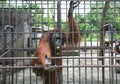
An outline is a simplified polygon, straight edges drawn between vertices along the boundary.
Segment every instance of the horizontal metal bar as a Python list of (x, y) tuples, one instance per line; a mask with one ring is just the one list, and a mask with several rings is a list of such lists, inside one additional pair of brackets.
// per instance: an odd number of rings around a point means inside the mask
[[(104, 56), (97, 56), (95, 57), (49, 57), (49, 59), (96, 59), (103, 58), (107, 59), (116, 58), (120, 58), (120, 56), (115, 57), (111, 56), (110, 57), (106, 56), (108, 57)], [(94, 54), (94, 56), (95, 56), (95, 55)]]
[[(48, 31), (50, 30), (54, 30), (53, 29), (43, 30), (44, 29), (40, 29), (38, 30), (32, 30), (35, 32), (19, 32), (21, 31), (17, 32), (7, 32), (9, 31), (4, 32), (6, 34), (12, 34), (10, 33), (15, 34), (38, 34), (36, 33), (42, 34), (42, 31), (52, 33)], [(85, 33), (91, 33), (91, 31), (95, 33), (101, 32), (99, 31), (101, 30), (84, 30), (86, 31), (82, 30), (78, 30), (81, 32), (78, 34)], [(68, 33), (68, 31), (62, 31), (62, 33)], [(119, 30), (115, 33), (119, 33), (120, 31)], [(76, 32), (69, 32), (72, 33), (78, 33)], [(102, 32), (100, 33), (104, 33), (104, 31), (100, 31)], [(115, 31), (110, 31), (113, 32)], [(1, 33), (3, 33), (3, 32), (0, 32)], [(56, 33), (58, 33), (57, 31)], [(62, 23), (63, 23), (63, 22), (62, 21)], [(37, 27), (36, 26), (36, 28), (37, 28)], [(55, 28), (54, 27), (54, 29), (55, 29)]]
[[(114, 67), (120, 67), (119, 65), (64, 65), (60, 66), (54, 65), (56, 66), (51, 66), (51, 68), (60, 68), (58, 67), (65, 68), (74, 68), (72, 67), (76, 68), (83, 67), (88, 67), (86, 68), (93, 67), (91, 68), (95, 67), (99, 68), (98, 67), (100, 68), (105, 67), (105, 68)], [(30, 68), (42, 68), (42, 66), (1, 66), (0, 69), (16, 69), (14, 68), (18, 69), (19, 67), (19, 69)]]
[(33, 48), (12, 48), (12, 51), (35, 51), (37, 49)]
[(27, 60), (36, 59), (37, 61), (38, 57), (0, 57), (0, 60)]
[[(103, 48), (103, 47), (97, 46), (82, 46), (73, 48), (69, 48), (65, 47), (61, 49), (63, 50), (70, 50), (74, 49), (79, 50), (92, 49), (92, 50), (95, 49), (99, 49)], [(104, 49), (110, 49), (110, 47), (105, 46), (104, 45)]]
[[(97, 46), (81, 46), (79, 47), (71, 48), (63, 47), (62, 50), (74, 50), (72, 49), (79, 50), (90, 49), (94, 50), (92, 49), (101, 49), (101, 47)], [(34, 48), (12, 48), (13, 52), (14, 50), (21, 51), (33, 51), (37, 49)], [(111, 47), (109, 47), (105, 46), (104, 49), (111, 49)]]
[[(97, 56), (93, 55), (96, 57), (85, 57), (87, 56), (83, 57), (74, 57), (76, 56), (72, 57), (63, 57), (65, 56), (59, 57), (50, 57), (47, 59), (97, 59), (102, 58), (107, 59), (116, 58), (120, 58), (120, 56), (115, 56), (117, 57), (110, 56), (110, 57), (106, 55), (107, 56)], [(37, 57), (0, 57), (0, 60), (30, 60), (34, 59), (37, 60), (39, 58)]]
[[(36, 33), (42, 34), (42, 32), (38, 30), (35, 30), (35, 32), (19, 32), (21, 31), (17, 32), (8, 32), (10, 31), (6, 32), (8, 31), (4, 32), (6, 34), (38, 34)], [(78, 34), (85, 33), (91, 33), (91, 31), (93, 31), (95, 33), (101, 32), (99, 31), (101, 30), (88, 30), (82, 31), (84, 30), (78, 30), (81, 32)], [(54, 30), (52, 29), (47, 29), (49, 30), (44, 30), (42, 31), (46, 32), (53, 33), (48, 31), (50, 30)], [(62, 33), (69, 33), (67, 32), (69, 31), (62, 31)], [(69, 32), (70, 33), (79, 33), (77, 32)], [(120, 31), (118, 29), (117, 33), (119, 33)], [(104, 31), (101, 31), (102, 32), (100, 33), (104, 33)], [(3, 32), (0, 31), (0, 33), (3, 33)], [(115, 31), (110, 31), (113, 32)], [(58, 33), (57, 31), (56, 33)], [(54, 27), (54, 29), (55, 29), (55, 28)], [(41, 29), (40, 28), (40, 30), (41, 30)]]

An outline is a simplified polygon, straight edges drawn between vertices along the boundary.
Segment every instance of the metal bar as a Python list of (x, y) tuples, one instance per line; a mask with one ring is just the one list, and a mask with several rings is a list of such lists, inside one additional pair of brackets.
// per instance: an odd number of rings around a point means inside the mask
[[(110, 78), (111, 76), (110, 81), (111, 79), (110, 83), (113, 84), (114, 84), (114, 68), (112, 66), (110, 69)], [(114, 36), (113, 32), (111, 32), (113, 30), (110, 30), (111, 33), (110, 33), (111, 37), (110, 35), (111, 43), (113, 40), (113, 34)], [(109, 59), (111, 60), (111, 65), (114, 65), (114, 59), (113, 58)], [(110, 54), (111, 52), (111, 57), (115, 56), (114, 55), (113, 53), (115, 53), (111, 51)], [(111, 44), (111, 48), (109, 49), (113, 50), (113, 44)]]
[[(7, 25), (5, 25), (3, 29), (3, 46), (2, 50), (3, 54), (1, 55), (6, 55), (4, 54), (6, 51), (7, 47), (6, 43), (7, 45), (7, 36), (5, 32), (7, 31)], [(2, 81), (3, 82), (1, 83), (6, 84), (6, 69), (3, 69), (2, 78), (3, 76)], [(5, 60), (2, 60), (2, 66), (6, 66), (6, 64)]]
[(58, 0), (57, 7), (57, 28), (61, 29), (61, 0)]
[[(101, 47), (100, 52), (100, 56), (104, 56), (105, 54), (104, 48), (105, 44), (105, 34), (106, 32), (103, 26), (105, 25), (106, 21), (107, 10), (109, 9), (109, 1), (105, 1), (104, 8), (103, 9), (101, 23), (101, 27), (100, 40), (100, 45)], [(105, 69), (106, 68), (102, 67), (102, 84), (105, 84)], [(102, 62), (102, 66), (103, 65), (106, 63), (104, 61), (106, 60), (102, 59), (101, 58)], [(103, 3), (103, 2), (102, 1), (102, 3)]]
[[(120, 40), (118, 39), (113, 41), (113, 37), (111, 37), (111, 41), (109, 41), (110, 46), (105, 46), (103, 41), (103, 46), (99, 46), (99, 40), (97, 37), (97, 46), (92, 46), (94, 45), (93, 43), (94, 37), (91, 37), (96, 33), (98, 38), (98, 33), (100, 32), (99, 28), (100, 20), (96, 20), (97, 28), (99, 29), (94, 30), (94, 24), (92, 27), (94, 17), (91, 16), (95, 14), (97, 15), (96, 19), (100, 19), (100, 15), (99, 10), (101, 10), (105, 1), (109, 1), (107, 0), (80, 0), (81, 4), (78, 8), (75, 9), (75, 14), (74, 12), (75, 18), (76, 16), (79, 22), (79, 19), (81, 23), (77, 22), (80, 24), (80, 29), (82, 24), (86, 23), (85, 24), (85, 29), (80, 30), (80, 34), (86, 36), (83, 39), (85, 46), (82, 46), (82, 43), (79, 43), (79, 46), (74, 48), (64, 47), (62, 49), (62, 57), (49, 57), (49, 59), (61, 59), (66, 62), (64, 66), (64, 64), (59, 66), (51, 66), (54, 68), (62, 67), (65, 71), (63, 70), (63, 80), (65, 80), (65, 83), (70, 84), (68, 83), (79, 84), (87, 84), (91, 83), (92, 84), (94, 83), (99, 84), (109, 82), (109, 84), (118, 84), (119, 82), (119, 75), (116, 74), (114, 70), (115, 68), (120, 66), (116, 63), (114, 63), (117, 57), (118, 58), (120, 59), (120, 53), (118, 53), (112, 48), (114, 48), (114, 44), (112, 43), (116, 43)], [(3, 42), (4, 40), (3, 47), (0, 48), (4, 51), (0, 56), (0, 61), (3, 61), (3, 66), (0, 66), (0, 69), (3, 71), (2, 76), (2, 84), (6, 84), (8, 82), (15, 84), (13, 83), (19, 83), (19, 73), (18, 71), (13, 77), (13, 71), (17, 69), (22, 69), (29, 68), (30, 74), (27, 74), (30, 78), (30, 83), (28, 84), (32, 84), (34, 81), (34, 84), (39, 84), (39, 78), (35, 77), (35, 75), (33, 79), (32, 68), (43, 68), (42, 65), (30, 66), (25, 65), (24, 61), (38, 60), (39, 57), (31, 57), (36, 49), (31, 45), (30, 44), (30, 48), (25, 47), (20, 48), (16, 46), (13, 46), (13, 43), (18, 40), (14, 40), (16, 41), (11, 40), (9, 43), (11, 44), (10, 49), (7, 49), (6, 39), (8, 34), (15, 35), (16, 32), (6, 32), (0, 31), (0, 34), (4, 34), (3, 37)], [(38, 4), (42, 7), (41, 8), (37, 7), (33, 8), (28, 7), (24, 8), (24, 4), (26, 5), (25, 1), (20, 1), (16, 0), (14, 5), (16, 4), (15, 8), (7, 8), (11, 10), (17, 9), (26, 10), (35, 10), (35, 11), (40, 9), (45, 10), (45, 12), (41, 14), (40, 12), (40, 20), (37, 24), (43, 28), (43, 24), (47, 25), (49, 27), (53, 27), (50, 25), (55, 23), (54, 28), (56, 28), (56, 24), (57, 24), (57, 28), (62, 28), (60, 27), (64, 24), (65, 26), (67, 22), (60, 22), (65, 18), (61, 17), (63, 10), (67, 10), (65, 11), (67, 12), (62, 14), (66, 14), (66, 18), (67, 18), (67, 14), (68, 5), (70, 0), (26, 0), (26, 2), (30, 2), (28, 4), (37, 6)], [(36, 35), (41, 33), (41, 29), (37, 31), (35, 30), (34, 33), (30, 31), (31, 32), (25, 32), (27, 31), (22, 32), (18, 31), (17, 34), (25, 35), (29, 34), (31, 38), (30, 41), (32, 44), (31, 40), (36, 42), (33, 44), (37, 44), (37, 43), (40, 38), (35, 36)], [(22, 72), (21, 76), (22, 84), (26, 84), (26, 69), (19, 72)], [(21, 52), (21, 51), (25, 52), (29, 51), (29, 55), (24, 55), (23, 57), (19, 57), (20, 54), (19, 54), (15, 56), (13, 52), (17, 52), (15, 51)], [(57, 19), (57, 23), (54, 20), (54, 23), (51, 20), (52, 13), (49, 11), (54, 10), (53, 15), (56, 16), (57, 14), (57, 18), (56, 17), (53, 19)], [(86, 10), (91, 10), (89, 13), (90, 13), (90, 22), (87, 22), (88, 17), (87, 19), (86, 14), (87, 16)], [(112, 11), (116, 7), (114, 4), (112, 5), (113, 2), (113, 1), (118, 4), (116, 1), (120, 1), (118, 0), (110, 0), (111, 2), (112, 7), (111, 6)], [(15, 21), (16, 25), (14, 26), (18, 27), (19, 18), (18, 17), (16, 13)], [(1, 12), (3, 19), (1, 20), (3, 26), (5, 22), (6, 22), (4, 18), (4, 10)], [(12, 66), (11, 64), (6, 66), (6, 64), (5, 66), (6, 60), (12, 60)], [(98, 56), (98, 52), (101, 48), (105, 54)], [(94, 13), (91, 9), (93, 5), (96, 7), (97, 12)], [(76, 11), (77, 9), (79, 14), (83, 15), (81, 20), (81, 17), (77, 17)], [(87, 45), (88, 43), (87, 44), (88, 34), (90, 38), (90, 46)], [(18, 61), (23, 62), (23, 64), (18, 66), (16, 64)], [(8, 77), (7, 70), (10, 70), (9, 80), (7, 80)], [(51, 2), (55, 7), (57, 4), (57, 9), (53, 7), (51, 9)], [(17, 8), (19, 4), (19, 1), (21, 6), (22, 4), (22, 8)], [(86, 24), (90, 24), (92, 26), (89, 26), (90, 30), (86, 25)], [(11, 53), (10, 57), (5, 57), (6, 55)], [(10, 5), (12, 1), (8, 0), (8, 4)], [(48, 20), (49, 21), (45, 22), (45, 17), (44, 19), (45, 16)], [(98, 59), (102, 59), (102, 63), (97, 60)], [(110, 21), (111, 23), (111, 20), (109, 20), (109, 12), (108, 15), (108, 22)], [(15, 64), (13, 65), (13, 60), (16, 60)], [(61, 7), (61, 5), (65, 5), (65, 8)], [(9, 15), (9, 20), (13, 17)], [(30, 34), (35, 34), (33, 38)], [(116, 17), (113, 21), (116, 23)], [(50, 33), (48, 28), (46, 32)], [(33, 15), (36, 13), (31, 13), (29, 14)], [(102, 35), (105, 31), (101, 31)], [(120, 31), (115, 31), (119, 34), (120, 32)], [(21, 41), (24, 45), (26, 43), (22, 41)], [(77, 68), (78, 69), (78, 73), (76, 74), (76, 73)], [(99, 3), (100, 1), (102, 4), (101, 6)], [(9, 26), (11, 23), (11, 21), (9, 21)], [(62, 32), (66, 34), (69, 32), (67, 32)], [(105, 71), (109, 69), (108, 73)], [(83, 19), (86, 21), (82, 22), (82, 20)], [(67, 2), (65, 3), (61, 2), (63, 1)], [(37, 20), (37, 17), (35, 17), (35, 20)], [(76, 66), (76, 60), (78, 61)], [(76, 75), (77, 75), (78, 80), (77, 78), (76, 80)], [(97, 3), (96, 6), (95, 5), (94, 3)], [(91, 7), (89, 7), (85, 6), (87, 5)], [(118, 12), (115, 10), (116, 14)], [(84, 50), (89, 50), (85, 52)], [(106, 77), (106, 74), (110, 74), (108, 75)], [(38, 29), (37, 26), (35, 29)], [(25, 57), (25, 56), (29, 56), (30, 57)], [(106, 60), (110, 60), (111, 61), (106, 61)], [(69, 53), (70, 51), (70, 55), (69, 57)], [(77, 51), (77, 55), (75, 54)], [(94, 71), (98, 71), (94, 73)], [(10, 39), (13, 39), (13, 35), (12, 38)], [(84, 4), (84, 8), (82, 6), (83, 6)], [(74, 33), (72, 32), (70, 32), (70, 33)], [(100, 76), (104, 75), (103, 76), (103, 77)], [(80, 13), (83, 12), (85, 13)], [(108, 79), (105, 78), (107, 77)], [(98, 82), (93, 82), (96, 81)]]
[[(120, 58), (120, 56), (115, 57), (113, 56), (109, 57), (109, 54), (107, 57), (107, 55), (104, 57), (100, 57), (93, 55), (96, 57), (91, 56), (93, 57), (74, 57), (76, 56), (72, 57), (62, 57), (64, 56), (60, 57), (50, 57), (47, 59), (97, 59), (101, 58), (106, 59), (113, 59)], [(18, 60), (24, 60), (22, 59), (26, 60), (28, 60), (35, 59), (36, 60), (40, 57), (0, 57), (0, 60), (13, 60), (11, 59)]]
[[(11, 48), (15, 47), (14, 46), (14, 34), (11, 34)], [(14, 70), (12, 68), (11, 74), (12, 72), (12, 76), (11, 83), (14, 83)], [(14, 52), (12, 50), (11, 53), (10, 53), (13, 58), (14, 56)], [(14, 60), (12, 58), (12, 66), (14, 66)], [(13, 26), (11, 29), (11, 33), (14, 31)], [(12, 18), (12, 14), (11, 13), (11, 18)], [(12, 23), (12, 19), (11, 20)]]
[[(59, 68), (57, 67), (68, 68), (66, 67), (70, 68), (74, 68), (72, 67), (76, 68), (81, 67), (91, 68), (91, 67), (95, 68), (99, 67), (100, 68), (105, 67), (106, 68), (115, 67), (113, 68), (118, 67), (120, 66), (118, 65), (68, 65), (64, 66), (66, 65), (60, 66), (58, 66), (54, 65), (56, 66), (51, 66), (51, 68)], [(42, 68), (41, 64), (40, 66), (6, 66), (8, 67), (4, 66), (0, 67), (0, 69), (16, 69), (20, 68), (18, 69), (31, 68)]]
[[(80, 46), (82, 47), (77, 47), (73, 49), (78, 50), (83, 50), (87, 49), (87, 50), (92, 48), (93, 49), (97, 50), (95, 49), (101, 49), (101, 47), (99, 46)], [(30, 48), (32, 49), (27, 48), (21, 49), (23, 48), (12, 48), (12, 50), (25, 51), (33, 51), (37, 49), (34, 48)], [(63, 47), (62, 50), (72, 50), (73, 48), (71, 48)], [(107, 47), (106, 45), (105, 49), (109, 49), (111, 47)]]
[(3, 57), (11, 51), (11, 49), (9, 49), (6, 51), (1, 55), (0, 56), (1, 57)]

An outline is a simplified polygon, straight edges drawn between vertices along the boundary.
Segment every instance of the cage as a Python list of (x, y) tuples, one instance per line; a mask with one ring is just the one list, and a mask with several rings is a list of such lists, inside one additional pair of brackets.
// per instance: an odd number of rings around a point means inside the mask
[[(4, 0), (0, 2), (0, 84), (119, 84), (120, 80), (120, 37), (120, 1), (118, 0), (59, 0)], [(44, 66), (44, 62), (49, 64)], [(41, 57), (41, 53), (45, 55)], [(41, 59), (45, 59), (42, 63)], [(48, 55), (49, 53), (50, 57)], [(34, 63), (34, 65), (31, 64)]]

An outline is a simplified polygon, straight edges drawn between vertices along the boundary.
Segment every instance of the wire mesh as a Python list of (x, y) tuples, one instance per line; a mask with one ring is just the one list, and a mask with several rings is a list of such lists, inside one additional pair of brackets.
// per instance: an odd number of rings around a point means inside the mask
[[(51, 36), (51, 30), (59, 29), (63, 31), (58, 32), (54, 31), (54, 33), (60, 33), (60, 35), (65, 34), (66, 41), (61, 50), (61, 56), (52, 56), (47, 59), (62, 59), (62, 65), (56, 65), (50, 66), (55, 69), (58, 68), (62, 68), (62, 72), (60, 82), (57, 84), (119, 84), (120, 80), (120, 41), (120, 4), (120, 0), (110, 0), (112, 1), (106, 0), (72, 0), (75, 1), (79, 1), (79, 5), (74, 9), (73, 13), (73, 17), (72, 21), (75, 20), (78, 24), (79, 31), (79, 41), (76, 47), (74, 44), (74, 35), (78, 32), (74, 32), (74, 27), (73, 21), (72, 23), (72, 31), (69, 31), (68, 15), (69, 15), (68, 11), (70, 7), (70, 0), (21, 0), (23, 1), (17, 0), (7, 0), (5, 1), (0, 1), (0, 84), (46, 84), (44, 76), (39, 77), (33, 73), (33, 68), (38, 69), (43, 69), (43, 65), (38, 65), (32, 66), (31, 63), (33, 59), (38, 61), (39, 57), (33, 57), (34, 54), (39, 44), (39, 41), (43, 34), (46, 33)], [(69, 40), (67, 35), (71, 33), (72, 35), (71, 44), (69, 44)], [(54, 53), (57, 53), (57, 50), (54, 50)], [(48, 40), (51, 41), (50, 37)]]

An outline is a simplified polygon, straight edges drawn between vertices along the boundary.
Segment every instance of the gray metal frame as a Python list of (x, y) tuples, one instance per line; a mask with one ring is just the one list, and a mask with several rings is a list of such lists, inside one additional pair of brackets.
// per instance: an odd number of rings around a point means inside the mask
[[(112, 30), (111, 36), (109, 39), (110, 45), (108, 46), (104, 46), (106, 45), (99, 46), (99, 38), (97, 41), (95, 47), (92, 43), (92, 36), (89, 43), (91, 45), (87, 46), (87, 43), (88, 45), (86, 38), (87, 33), (93, 34), (92, 33), (96, 32), (100, 33), (100, 30), (94, 30), (86, 31), (88, 30), (82, 31), (80, 29), (80, 32), (85, 35), (84, 36), (83, 44), (79, 43), (77, 48), (72, 49), (74, 48), (63, 47), (62, 57), (50, 57), (50, 59), (63, 59), (63, 65), (61, 66), (52, 66), (56, 68), (58, 67), (62, 67), (63, 69), (63, 73), (62, 77), (63, 81), (63, 84), (119, 84), (120, 80), (120, 78), (119, 73), (115, 72), (116, 68), (120, 66), (118, 62), (117, 64), (115, 60), (120, 59), (120, 53), (114, 51), (114, 46), (119, 39), (114, 39), (114, 35)], [(2, 12), (3, 13), (0, 13), (1, 16), (5, 14), (4, 9), (9, 9), (9, 24), (6, 25), (4, 20), (5, 20), (3, 16), (2, 21), (0, 16), (0, 18), (2, 30), (0, 32), (2, 40), (1, 39), (1, 44), (0, 63), (1, 63), (0, 70), (0, 83), (3, 84), (19, 84), (19, 76), (19, 72), (21, 72), (21, 75), (22, 81), (20, 84), (27, 84), (26, 80), (26, 68), (28, 72), (29, 71), (29, 82), (28, 84), (41, 84), (38, 77), (32, 74), (32, 68), (42, 68), (42, 66), (31, 66), (30, 63), (32, 59), (38, 59), (38, 57), (32, 57), (33, 54), (37, 46), (39, 37), (38, 38), (36, 34), (43, 33), (42, 29), (39, 31), (32, 32), (30, 28), (29, 29), (30, 32), (21, 31), (17, 32), (14, 30), (14, 26), (12, 24), (12, 15), (10, 11), (13, 8), (10, 8), (10, 7), (11, 1), (8, 1), (9, 7), (9, 8), (5, 8), (1, 5), (4, 3), (0, 0), (0, 4)], [(30, 4), (28, 5), (29, 7), (32, 3), (37, 4), (37, 1), (39, 1), (39, 4), (43, 5), (43, 4), (47, 4), (47, 7), (43, 9), (47, 9), (47, 13), (41, 14), (43, 16), (45, 15), (49, 17), (49, 11), (48, 13), (50, 7), (49, 2), (53, 3), (55, 6), (57, 2), (57, 8), (53, 9), (55, 14), (55, 10), (57, 10), (57, 23), (55, 27), (55, 20), (54, 23), (54, 27), (61, 28), (62, 28), (62, 23), (61, 18), (62, 20), (61, 10), (62, 12), (61, 2), (65, 1), (66, 8), (65, 6), (66, 12), (67, 12), (69, 1), (65, 0), (24, 0), (27, 2), (22, 2), (22, 7), (21, 9), (27, 9), (23, 7), (24, 4)], [(15, 41), (19, 39), (14, 36), (17, 35), (19, 37), (23, 36), (23, 38), (28, 39), (28, 38), (25, 37), (25, 35), (29, 34), (28, 37), (29, 35), (28, 45), (27, 47), (14, 47), (19, 44), (18, 42), (14, 43)], [(92, 1), (96, 2), (100, 2), (104, 3), (104, 0), (82, 0), (85, 6), (85, 1), (89, 1), (89, 5), (91, 5)], [(103, 56), (99, 56), (99, 51), (101, 48), (104, 52)], [(18, 25), (17, 22), (19, 21), (18, 18), (15, 18), (16, 23), (15, 25), (15, 29)], [(16, 11), (18, 9), (17, 6), (18, 2), (19, 4), (19, 0), (15, 2)], [(33, 47), (33, 35), (35, 39), (35, 47)], [(46, 31), (49, 31), (50, 27), (50, 22), (47, 22), (48, 26), (48, 30)], [(120, 0), (110, 0), (113, 1), (115, 6), (115, 3)], [(40, 22), (39, 24), (43, 26), (45, 22)], [(8, 35), (10, 35), (10, 39), (9, 37), (10, 42), (8, 44)], [(80, 12), (78, 9), (80, 9), (80, 6), (76, 9), (78, 13)], [(15, 54), (19, 52), (23, 53), (21, 57), (21, 54)], [(114, 31), (119, 34), (120, 32), (120, 31)], [(27, 45), (24, 43), (24, 39), (23, 40), (23, 45)], [(29, 11), (30, 15), (33, 12)], [(26, 8), (30, 10), (30, 7)], [(41, 18), (41, 21), (43, 21), (43, 18)], [(102, 35), (104, 32), (106, 31), (102, 31)], [(44, 1), (48, 2), (44, 3)], [(85, 7), (84, 5), (84, 9), (85, 11)], [(63, 33), (67, 33), (66, 31)], [(6, 30), (11, 29), (8, 31)], [(98, 3), (95, 4), (98, 5)], [(86, 19), (85, 16), (84, 19)], [(115, 23), (115, 22), (116, 21), (112, 22)], [(17, 11), (16, 14), (17, 16)], [(33, 17), (28, 17), (31, 18)], [(68, 24), (66, 27), (67, 28)]]

